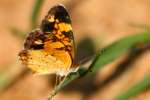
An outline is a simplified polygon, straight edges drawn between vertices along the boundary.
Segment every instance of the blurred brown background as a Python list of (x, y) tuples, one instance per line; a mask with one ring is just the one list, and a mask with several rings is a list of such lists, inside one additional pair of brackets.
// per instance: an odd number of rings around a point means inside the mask
[[(95, 51), (123, 37), (139, 32), (144, 31), (146, 27), (141, 26), (150, 26), (150, 0), (45, 0), (42, 9), (40, 13), (39, 24), (42, 19), (47, 13), (50, 8), (56, 4), (61, 3), (65, 5), (69, 12), (72, 18), (72, 21), (76, 43), (77, 44), (82, 44), (81, 40), (86, 40), (88, 43), (91, 39), (94, 45), (92, 50)], [(11, 28), (15, 28), (14, 27), (24, 31), (29, 31), (30, 18), (34, 3), (34, 0), (0, 0), (0, 71), (3, 75), (4, 72), (11, 76), (4, 75), (4, 79), (6, 77), (11, 80), (17, 80), (10, 87), (0, 90), (0, 100), (45, 100), (48, 94), (52, 88), (52, 83), (49, 77), (52, 76), (33, 76), (31, 73), (27, 74), (20, 74), (23, 76), (17, 77), (20, 73), (24, 67), (19, 64), (17, 54), (22, 48), (23, 41), (18, 37), (12, 34)], [(125, 55), (119, 59), (108, 65), (103, 69), (96, 75), (91, 77), (87, 79), (85, 78), (81, 79), (81, 83), (75, 82), (71, 84), (68, 88), (58, 94), (53, 100), (112, 100), (119, 93), (125, 90), (130, 86), (131, 86), (139, 80), (144, 77), (145, 74), (150, 72), (150, 51), (145, 51), (147, 52), (142, 53), (136, 57), (126, 66), (118, 66), (118, 64), (123, 63), (124, 59), (130, 59)], [(147, 90), (131, 99), (133, 100), (150, 100), (150, 90)], [(124, 70), (113, 78), (108, 80), (107, 80), (112, 73), (117, 71), (119, 67), (123, 67)], [(87, 51), (86, 47), (77, 49), (82, 50), (78, 52), (82, 54), (84, 59), (84, 53), (86, 52), (92, 54), (95, 52)]]

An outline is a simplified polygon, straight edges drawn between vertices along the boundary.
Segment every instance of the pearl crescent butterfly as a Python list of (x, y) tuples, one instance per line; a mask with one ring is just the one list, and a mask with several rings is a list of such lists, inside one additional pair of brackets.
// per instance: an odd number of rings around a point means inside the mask
[(74, 66), (74, 58), (75, 54), (74, 38), (71, 24), (71, 20), (69, 15), (67, 11), (63, 5), (59, 5), (52, 7), (48, 13), (43, 20), (40, 27), (34, 30), (30, 33), (28, 35), (26, 39), (24, 44), (24, 48), (19, 54), (20, 59), (22, 63), (30, 69), (36, 74), (54, 74), (62, 76), (65, 76), (69, 74), (67, 73), (73, 72), (77, 70), (77, 68), (78, 67)]

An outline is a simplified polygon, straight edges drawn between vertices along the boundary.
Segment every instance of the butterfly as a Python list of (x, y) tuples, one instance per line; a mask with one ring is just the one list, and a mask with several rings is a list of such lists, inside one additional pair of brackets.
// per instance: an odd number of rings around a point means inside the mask
[(51, 8), (48, 13), (42, 21), (42, 22), (39, 28), (37, 28), (30, 33), (28, 35), (25, 40), (24, 45), (24, 49), (19, 53), (19, 57), (22, 63), (30, 69), (36, 74), (55, 74), (61, 76), (67, 76), (70, 72), (74, 72), (78, 69), (75, 65), (74, 67), (75, 50), (75, 46), (73, 33), (72, 29), (71, 20), (69, 15), (65, 7), (64, 6), (59, 4)]

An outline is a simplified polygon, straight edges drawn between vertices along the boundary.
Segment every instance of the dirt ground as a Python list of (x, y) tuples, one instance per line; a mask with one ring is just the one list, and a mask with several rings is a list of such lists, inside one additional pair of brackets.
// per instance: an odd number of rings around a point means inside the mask
[[(51, 7), (59, 3), (61, 3), (65, 5), (71, 15), (74, 33), (76, 44), (80, 44), (82, 40), (87, 39), (92, 40), (95, 46), (94, 51), (98, 50), (103, 47), (123, 37), (134, 34), (138, 32), (142, 32), (147, 27), (150, 27), (150, 0), (45, 0), (42, 9), (40, 13), (39, 24), (46, 14)], [(58, 94), (58, 95), (54, 97), (54, 100), (113, 100), (113, 98), (121, 92), (127, 89), (135, 83), (141, 79), (148, 73), (150, 72), (150, 51), (147, 51), (137, 56), (128, 66), (120, 66), (125, 69), (119, 75), (107, 82), (101, 83), (104, 81), (114, 72), (115, 72), (119, 64), (123, 62), (123, 60), (127, 58), (127, 54), (121, 57), (112, 63), (108, 65), (100, 71), (94, 76), (87, 77), (77, 80), (71, 84), (65, 89)], [(16, 36), (12, 34), (11, 28), (16, 28), (25, 31), (29, 32), (30, 18), (34, 3), (34, 0), (0, 0), (0, 69), (1, 73), (4, 70), (11, 75), (10, 80), (15, 78), (21, 72), (24, 67), (19, 64), (17, 54), (22, 48), (23, 44), (23, 40)], [(47, 96), (52, 89), (53, 81), (53, 76), (49, 75), (41, 76), (34, 76), (30, 73), (26, 73), (28, 74), (24, 74), (17, 79), (16, 82), (7, 88), (0, 91), (0, 100), (45, 100)], [(147, 90), (130, 99), (132, 100), (150, 100), (150, 90)], [(86, 52), (84, 49), (81, 53)], [(140, 27), (145, 25), (146, 27)]]

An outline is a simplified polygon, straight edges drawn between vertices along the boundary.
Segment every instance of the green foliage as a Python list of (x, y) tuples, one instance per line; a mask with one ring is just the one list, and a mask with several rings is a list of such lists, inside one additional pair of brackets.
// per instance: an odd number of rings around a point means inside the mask
[[(87, 75), (91, 75), (94, 73), (95, 73), (102, 68), (107, 64), (110, 63), (122, 55), (135, 46), (141, 43), (146, 44), (150, 43), (150, 32), (143, 32), (140, 34), (138, 34), (131, 36), (126, 37), (117, 41), (106, 47), (102, 49), (97, 53), (95, 58), (92, 63), (87, 70), (82, 67), (80, 67), (78, 71), (74, 73), (70, 73), (54, 90), (50, 95), (49, 99), (50, 99), (66, 86), (74, 80), (82, 76)], [(133, 86), (126, 91), (122, 93), (118, 96), (117, 95), (116, 100), (126, 100), (135, 95), (150, 87), (150, 75), (147, 75), (143, 80)], [(39, 14), (42, 6), (45, 0), (35, 0), (35, 5), (34, 5), (30, 19), (30, 28), (33, 29), (37, 25), (38, 21)], [(6, 74), (1, 73), (0, 78), (0, 88), (6, 87), (6, 84), (10, 84), (12, 82), (8, 82), (9, 78), (7, 77), (10, 77)], [(15, 35), (20, 37), (23, 38), (26, 32), (13, 28), (12, 31)]]
[(6, 87), (9, 83), (11, 81), (6, 80), (9, 79), (8, 76), (9, 78), (8, 74), (6, 74), (2, 72), (0, 72), (0, 90), (1, 90)]
[(150, 33), (148, 32), (142, 32), (144, 33), (133, 35), (135, 36), (129, 36), (122, 39), (114, 43), (103, 49), (99, 51), (94, 61), (91, 66), (90, 65), (89, 71), (94, 72), (95, 72), (100, 68), (104, 66), (106, 64), (113, 61), (115, 59), (125, 52), (131, 48), (136, 45), (140, 44), (144, 43), (143, 44), (148, 42), (149, 44), (150, 40)]
[[(7, 72), (10, 72), (8, 70), (11, 70), (12, 66), (14, 67), (12, 68), (16, 67), (14, 65), (9, 65), (9, 68), (6, 70), (8, 71), (1, 71), (0, 74), (0, 90), (1, 90), (7, 87), (11, 84), (15, 82), (13, 81), (17, 81), (15, 80), (11, 80), (11, 76), (13, 75), (9, 75), (11, 74)], [(39, 16), (39, 13), (44, 2), (44, 0), (35, 0), (35, 1), (32, 14), (31, 15), (31, 19), (30, 17), (31, 21), (30, 19), (31, 26), (30, 24), (30, 31), (33, 27), (34, 29), (37, 23), (37, 20)], [(11, 27), (13, 28), (10, 28), (11, 33), (15, 36), (20, 38), (23, 39), (28, 31), (29, 30), (23, 31), (17, 28)], [(24, 71), (21, 72), (24, 73)]]
[(29, 19), (30, 25), (28, 26), (30, 26), (28, 30), (24, 31), (21, 30), (17, 28), (11, 27), (13, 28), (10, 28), (11, 33), (17, 37), (22, 38), (24, 38), (27, 32), (28, 33), (30, 29), (30, 31), (35, 28), (36, 28), (36, 26), (38, 22), (39, 14), (43, 4), (45, 0), (35, 0), (35, 1), (31, 15), (30, 20)]
[(31, 17), (31, 28), (35, 28), (37, 24), (38, 20), (37, 22), (39, 14), (42, 6), (45, 0), (35, 0), (35, 5), (34, 5)]
[(49, 98), (49, 100), (62, 89), (68, 84), (72, 81), (84, 75), (89, 75), (94, 73), (100, 69), (104, 67), (104, 65), (105, 65), (112, 62), (112, 61), (116, 59), (126, 52), (130, 49), (139, 44), (146, 44), (150, 43), (150, 32), (142, 32), (144, 33), (133, 35), (134, 36), (129, 36), (119, 40), (104, 48), (98, 52), (93, 62), (87, 70), (82, 68), (81, 66), (78, 71), (74, 73), (69, 74), (64, 81), (61, 82), (54, 90), (51, 94)]
[(12, 28), (14, 27), (10, 28), (10, 30), (13, 36), (14, 35), (15, 36), (23, 39), (25, 37), (26, 33), (27, 32), (23, 32), (23, 31), (16, 28)]
[(127, 100), (131, 97), (134, 96), (143, 91), (150, 88), (150, 74), (146, 75), (143, 79), (144, 80), (142, 80), (131, 87), (126, 91), (118, 95), (115, 99), (116, 100)]

